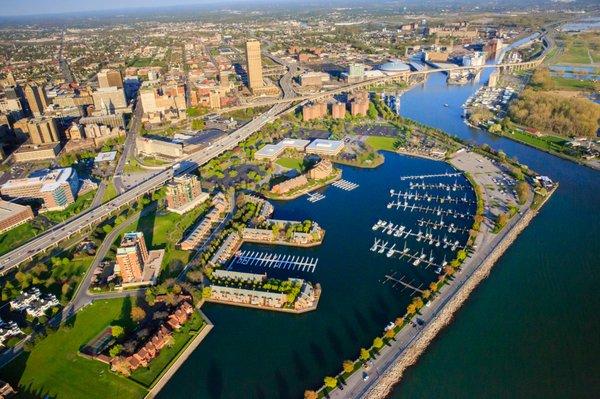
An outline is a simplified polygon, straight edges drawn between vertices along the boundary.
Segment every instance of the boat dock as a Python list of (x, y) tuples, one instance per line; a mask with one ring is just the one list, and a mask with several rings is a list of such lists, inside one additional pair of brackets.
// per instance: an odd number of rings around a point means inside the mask
[(438, 174), (419, 175), (407, 176), (402, 176), (401, 175), (400, 180), (413, 180), (430, 178), (445, 177), (457, 177), (462, 175), (462, 173), (456, 172), (452, 173), (448, 172), (444, 172), (446, 173)]
[(373, 230), (376, 231), (380, 228), (382, 228), (381, 233), (391, 235), (398, 238), (402, 238), (406, 239), (413, 236), (417, 242), (422, 242), (437, 247), (443, 246), (444, 249), (450, 247), (453, 251), (457, 249), (460, 244), (459, 240), (451, 241), (445, 234), (442, 240), (441, 236), (434, 237), (432, 231), (428, 229), (424, 232), (419, 229), (419, 231), (415, 233), (412, 229), (408, 230), (402, 225), (396, 225), (392, 222), (385, 222), (379, 221), (373, 226)]
[(401, 292), (407, 289), (411, 289), (413, 294), (417, 293), (415, 292), (423, 293), (423, 290), (421, 288), (423, 284), (422, 283), (417, 287), (412, 284), (413, 280), (407, 281), (409, 282), (404, 281), (405, 275), (399, 279), (395, 277), (396, 271), (390, 275), (386, 274), (385, 277), (384, 283), (393, 282), (392, 287), (395, 288), (398, 284), (403, 286)]
[(325, 195), (324, 195), (320, 193), (307, 193), (308, 199), (309, 202), (313, 203), (321, 200), (325, 198)]
[(276, 254), (267, 252), (253, 251), (241, 251), (235, 255), (230, 265), (238, 264), (250, 266), (255, 266), (280, 269), (306, 272), (313, 273), (315, 270), (318, 262), (318, 258), (296, 256), (283, 254)]
[(431, 189), (435, 189), (449, 191), (460, 191), (468, 189), (466, 186), (457, 184), (456, 180), (453, 184), (438, 183), (428, 184), (424, 182), (418, 183), (411, 182), (409, 183), (409, 187), (411, 190), (416, 189), (426, 190)]
[(409, 204), (406, 200), (403, 203), (399, 200), (388, 203), (387, 208), (390, 209), (394, 207), (398, 210), (402, 208), (405, 212), (407, 210), (428, 213), (430, 212), (439, 216), (443, 215), (446, 216), (451, 216), (455, 218), (464, 218), (473, 216), (467, 213), (461, 213), (455, 210), (450, 209), (446, 210), (439, 207), (421, 206), (414, 204)]
[(434, 230), (443, 229), (447, 230), (450, 233), (466, 233), (470, 230), (468, 228), (458, 227), (452, 223), (448, 224), (444, 221), (442, 216), (439, 221), (435, 221), (427, 219), (418, 219), (417, 224), (421, 227), (430, 227)]
[(337, 180), (336, 182), (332, 183), (332, 186), (342, 189), (342, 190), (351, 191), (359, 187), (358, 183), (354, 183), (346, 180), (341, 179), (343, 180)]
[(382, 240), (376, 238), (374, 244), (370, 250), (374, 252), (382, 253), (386, 252), (386, 257), (391, 258), (397, 256), (399, 260), (406, 258), (411, 262), (413, 266), (425, 265), (425, 268), (432, 267), (436, 268), (436, 273), (440, 273), (442, 269), (447, 263), (445, 257), (441, 265), (436, 263), (432, 251), (430, 251), (429, 255), (422, 249), (411, 254), (411, 249), (407, 245), (405, 240), (404, 247), (401, 249), (396, 249), (396, 244), (394, 244), (388, 248), (388, 242), (382, 242)]
[(438, 195), (432, 195), (426, 192), (424, 194), (420, 194), (417, 192), (404, 192), (400, 191), (396, 192), (394, 189), (390, 189), (390, 197), (396, 197), (408, 200), (422, 201), (444, 203), (457, 204), (461, 203), (466, 204), (474, 204), (475, 202), (467, 198), (466, 193), (461, 197), (453, 197), (449, 195), (444, 196)]

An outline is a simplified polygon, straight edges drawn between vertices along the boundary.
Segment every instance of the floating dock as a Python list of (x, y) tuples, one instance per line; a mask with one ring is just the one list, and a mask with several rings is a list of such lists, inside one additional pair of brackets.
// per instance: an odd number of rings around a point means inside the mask
[(462, 173), (458, 172), (451, 173), (449, 172), (444, 172), (446, 173), (438, 174), (419, 175), (407, 176), (402, 176), (401, 175), (400, 180), (410, 180), (425, 179), (429, 178), (448, 177), (457, 177), (462, 175)]
[(351, 191), (359, 187), (358, 183), (354, 183), (346, 180), (341, 179), (343, 180), (338, 180), (331, 185), (333, 186), (342, 189), (342, 190)]
[(415, 292), (423, 293), (423, 290), (421, 288), (423, 284), (422, 283), (417, 287), (413, 285), (413, 280), (407, 281), (409, 282), (404, 281), (406, 277), (404, 276), (399, 279), (395, 277), (395, 272), (390, 275), (386, 273), (384, 283), (389, 282), (393, 282), (392, 287), (395, 288), (398, 284), (403, 286), (402, 292), (406, 289), (412, 290), (413, 294), (417, 293)]
[(475, 201), (468, 199), (466, 193), (461, 197), (453, 197), (449, 194), (444, 196), (440, 195), (432, 195), (426, 192), (423, 194), (416, 192), (407, 191), (409, 192), (397, 191), (391, 188), (390, 192), (390, 196), (404, 199), (409, 200), (432, 202), (455, 204), (474, 204)]
[(381, 228), (381, 234), (393, 235), (394, 237), (406, 239), (413, 236), (417, 242), (422, 242), (437, 247), (443, 246), (444, 249), (450, 247), (454, 251), (459, 247), (460, 243), (458, 240), (452, 241), (445, 234), (442, 240), (441, 236), (434, 237), (432, 230), (428, 229), (424, 232), (420, 230), (416, 233), (411, 229), (408, 231), (404, 225), (397, 225), (392, 222), (385, 222), (381, 220), (374, 224), (372, 230), (377, 231)]
[(447, 224), (443, 219), (442, 216), (439, 221), (437, 221), (426, 219), (418, 219), (417, 224), (421, 227), (430, 227), (434, 230), (441, 230), (445, 229), (450, 233), (466, 233), (470, 230), (468, 228), (460, 227), (455, 226), (454, 223)]
[(397, 199), (397, 201), (393, 201), (387, 204), (387, 208), (390, 209), (394, 207), (398, 210), (402, 209), (405, 211), (409, 210), (411, 212), (415, 211), (419, 212), (435, 214), (439, 216), (450, 216), (456, 218), (467, 218), (473, 216), (468, 213), (462, 213), (455, 210), (449, 209), (443, 209), (440, 207), (432, 207), (428, 206), (426, 207), (414, 204), (409, 204), (405, 199), (404, 203)]
[(238, 264), (242, 265), (263, 267), (312, 273), (315, 271), (318, 262), (318, 258), (297, 256), (284, 254), (276, 254), (267, 252), (253, 251), (241, 251), (235, 255), (230, 265)]
[(309, 202), (313, 203), (321, 200), (325, 198), (325, 195), (324, 195), (320, 193), (307, 193), (308, 199)]
[(411, 182), (409, 183), (409, 187), (412, 191), (413, 189), (430, 190), (436, 190), (434, 189), (449, 191), (462, 191), (467, 189), (468, 187), (463, 185), (457, 184), (456, 180), (453, 184), (438, 183), (428, 184), (424, 182), (418, 183)]
[(411, 254), (411, 249), (407, 247), (406, 240), (403, 249), (397, 251), (395, 244), (388, 248), (388, 242), (383, 242), (382, 240), (375, 238), (375, 242), (370, 249), (371, 251), (381, 253), (386, 253), (387, 258), (391, 258), (397, 256), (399, 260), (406, 258), (416, 267), (422, 264), (427, 268), (432, 267), (436, 268), (436, 273), (440, 273), (442, 269), (447, 263), (445, 257), (441, 264), (436, 263), (432, 251), (430, 251), (429, 255), (421, 249), (421, 251), (416, 251)]

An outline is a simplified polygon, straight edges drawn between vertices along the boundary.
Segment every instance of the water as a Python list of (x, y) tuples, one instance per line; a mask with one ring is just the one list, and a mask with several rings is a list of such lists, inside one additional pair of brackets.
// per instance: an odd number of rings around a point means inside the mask
[[(445, 130), (460, 137), (500, 149), (536, 170), (560, 182), (560, 187), (551, 200), (498, 263), (490, 276), (475, 293), (453, 322), (428, 350), (415, 367), (411, 368), (391, 398), (438, 397), (513, 397), (532, 398), (598, 397), (600, 390), (599, 344), (600, 326), (597, 310), (600, 305), (597, 287), (600, 280), (598, 242), (600, 231), (600, 173), (508, 140), (469, 128), (460, 121), (458, 106), (473, 87), (445, 87), (443, 76), (435, 75), (423, 86), (415, 88), (404, 96), (402, 110), (404, 115)], [(443, 109), (443, 103), (452, 103), (450, 109)], [(422, 112), (423, 104), (427, 104), (429, 112)]]
[[(410, 369), (391, 397), (545, 397), (598, 397), (600, 390), (599, 344), (600, 326), (597, 310), (600, 306), (597, 287), (600, 282), (598, 243), (599, 235), (600, 175), (596, 172), (517, 143), (468, 128), (462, 121), (460, 106), (481, 84), (447, 87), (443, 74), (435, 74), (424, 84), (406, 93), (402, 99), (402, 114), (462, 137), (500, 149), (560, 183), (560, 188), (531, 224), (502, 258), (450, 325), (431, 346), (415, 366)], [(356, 357), (361, 346), (368, 346), (385, 324), (403, 312), (409, 297), (378, 282), (392, 267), (421, 282), (431, 278), (432, 272), (414, 268), (369, 251), (374, 235), (370, 227), (377, 219), (396, 211), (385, 210), (389, 188), (401, 188), (398, 176), (448, 170), (447, 165), (438, 162), (388, 155), (383, 166), (375, 170), (344, 169), (344, 178), (360, 184), (359, 190), (348, 192), (330, 187), (325, 190), (326, 199), (310, 205), (305, 199), (276, 204), (276, 217), (297, 219), (313, 218), (327, 230), (325, 242), (320, 248), (288, 251), (320, 258), (316, 272), (305, 277), (322, 284), (324, 292), (318, 311), (298, 316), (208, 304), (204, 309), (216, 326), (160, 394), (161, 398), (192, 396), (201, 398), (300, 398), (304, 389), (319, 387), (324, 376), (338, 373), (343, 360)], [(487, 70), (480, 82), (487, 81)], [(266, 248), (271, 251), (287, 252), (279, 249)]]

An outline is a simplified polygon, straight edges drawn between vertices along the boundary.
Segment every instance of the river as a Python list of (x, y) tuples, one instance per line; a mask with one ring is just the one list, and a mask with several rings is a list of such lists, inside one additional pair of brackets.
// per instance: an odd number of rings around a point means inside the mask
[[(462, 122), (460, 105), (481, 85), (446, 86), (444, 74), (433, 74), (428, 80), (403, 95), (400, 113), (460, 137), (500, 149), (560, 183), (560, 188), (532, 223), (497, 264), (492, 273), (461, 310), (455, 320), (431, 346), (415, 366), (411, 368), (393, 393), (393, 398), (424, 397), (597, 397), (600, 391), (599, 347), (600, 325), (597, 314), (600, 304), (596, 289), (600, 281), (598, 239), (600, 235), (600, 175), (594, 171), (508, 140), (470, 129)], [(424, 271), (369, 251), (374, 238), (370, 226), (379, 218), (393, 214), (385, 208), (390, 188), (401, 188), (398, 176), (446, 171), (449, 167), (443, 163), (389, 154), (383, 166), (375, 170), (344, 168), (344, 178), (360, 184), (358, 190), (347, 192), (331, 187), (322, 190), (327, 198), (312, 205), (303, 198), (276, 205), (276, 218), (314, 219), (328, 231), (322, 247), (306, 250), (265, 248), (278, 253), (292, 253), (319, 257), (316, 273), (302, 276), (323, 284), (323, 294), (317, 311), (299, 316), (209, 304), (203, 309), (216, 326), (167, 385), (158, 397), (233, 398), (300, 398), (304, 389), (319, 387), (325, 375), (333, 375), (341, 369), (342, 360), (356, 357), (360, 347), (369, 345), (388, 322), (404, 312), (409, 296), (381, 283), (382, 276), (392, 269), (422, 282), (435, 276), (429, 271)], [(403, 215), (401, 219), (410, 221), (411, 215)], [(480, 80), (487, 81), (488, 70)]]

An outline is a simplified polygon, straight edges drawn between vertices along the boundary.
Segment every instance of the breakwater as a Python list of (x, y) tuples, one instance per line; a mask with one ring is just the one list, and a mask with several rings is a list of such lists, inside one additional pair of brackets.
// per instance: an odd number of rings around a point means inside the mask
[[(475, 289), (490, 273), (494, 265), (520, 234), (530, 223), (539, 211), (556, 190), (558, 185), (545, 197), (538, 210), (528, 209), (512, 227), (504, 230), (504, 235), (485, 258), (481, 264), (467, 277), (458, 290), (447, 302), (431, 322), (427, 324), (418, 336), (400, 355), (379, 378), (362, 396), (371, 399), (382, 399), (388, 396), (394, 387), (401, 379), (406, 369), (414, 364), (441, 330), (450, 323), (454, 315), (461, 307)], [(459, 274), (456, 279), (460, 278)]]

